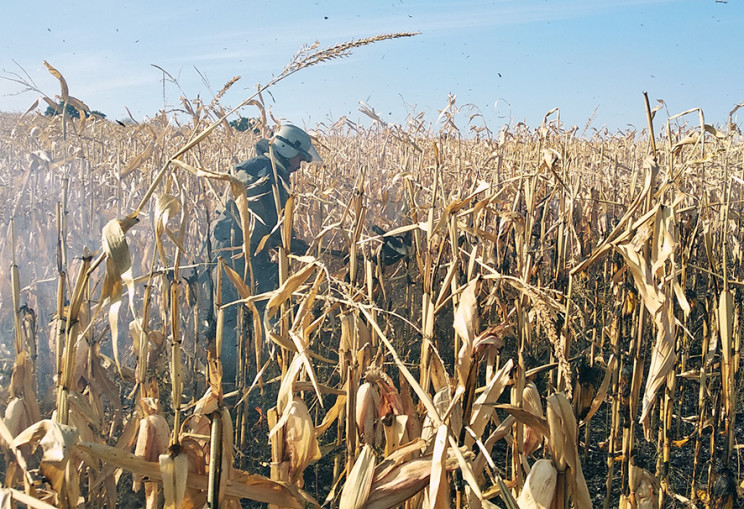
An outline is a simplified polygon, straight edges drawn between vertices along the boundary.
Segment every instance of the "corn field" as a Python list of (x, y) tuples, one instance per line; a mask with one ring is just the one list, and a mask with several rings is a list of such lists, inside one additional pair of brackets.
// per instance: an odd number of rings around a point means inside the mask
[[(241, 105), (257, 117), (256, 132), (231, 129), (218, 95), (210, 104), (183, 99), (177, 120), (164, 113), (146, 122), (117, 123), (90, 116), (1, 115), (0, 120), (0, 203), (2, 232), (0, 278), (0, 440), (4, 480), (0, 495), (4, 507), (233, 507), (448, 508), (733, 507), (741, 478), (740, 371), (743, 266), (744, 143), (733, 119), (715, 127), (697, 108), (664, 119), (639, 99), (640, 130), (617, 131), (567, 128), (553, 109), (535, 129), (519, 123), (495, 132), (451, 99), (437, 132), (413, 114), (404, 126), (387, 124), (366, 106), (369, 128), (344, 118), (311, 131), (325, 163), (297, 171), (280, 226), (286, 243), (274, 253), (280, 268), (280, 288), (267, 294), (254, 294), (250, 263), (240, 275), (207, 243), (211, 221), (229, 198), (235, 200), (245, 232), (253, 225), (243, 185), (229, 170), (254, 154), (254, 146), (274, 125), (259, 93)], [(237, 379), (223, 381), (221, 351), (225, 310), (239, 308)], [(311, 246), (303, 256), (288, 255), (292, 228)], [(63, 101), (85, 112), (84, 103), (70, 95), (61, 73), (49, 65), (60, 81)], [(214, 297), (225, 284), (234, 286), (241, 299), (225, 303)], [(231, 256), (250, 258), (247, 244)]]

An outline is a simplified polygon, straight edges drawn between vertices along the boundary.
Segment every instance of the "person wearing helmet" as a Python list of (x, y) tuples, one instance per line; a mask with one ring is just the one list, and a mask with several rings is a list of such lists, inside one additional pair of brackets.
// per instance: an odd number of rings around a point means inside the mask
[[(303, 130), (291, 124), (284, 124), (270, 140), (260, 140), (256, 146), (257, 156), (234, 166), (234, 175), (245, 184), (249, 207), (254, 219), (249, 245), (249, 250), (255, 283), (254, 295), (278, 289), (278, 264), (271, 259), (271, 251), (282, 245), (281, 228), (277, 227), (279, 220), (273, 189), (275, 183), (278, 190), (279, 211), (283, 212), (289, 195), (290, 175), (299, 169), (302, 163), (320, 164), (322, 160), (312, 143), (310, 136)], [(243, 236), (238, 210), (233, 200), (229, 200), (210, 228), (214, 262), (221, 256), (238, 274), (243, 275), (245, 265), (242, 255)], [(223, 381), (229, 385), (235, 381), (237, 345), (237, 306), (231, 306), (225, 310), (222, 347)], [(239, 298), (232, 284), (223, 279), (222, 290), (222, 302), (227, 303)], [(305, 254), (309, 245), (293, 233), (289, 251), (296, 254)], [(263, 307), (258, 303), (260, 313)]]

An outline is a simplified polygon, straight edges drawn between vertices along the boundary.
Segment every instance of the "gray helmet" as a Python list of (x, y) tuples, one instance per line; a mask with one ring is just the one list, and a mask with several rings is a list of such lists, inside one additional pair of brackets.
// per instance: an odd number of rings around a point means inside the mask
[(312, 143), (310, 136), (303, 130), (291, 124), (284, 124), (273, 137), (272, 142), (275, 151), (282, 157), (286, 159), (291, 159), (299, 154), (303, 156), (304, 161), (312, 163), (322, 163), (322, 160)]

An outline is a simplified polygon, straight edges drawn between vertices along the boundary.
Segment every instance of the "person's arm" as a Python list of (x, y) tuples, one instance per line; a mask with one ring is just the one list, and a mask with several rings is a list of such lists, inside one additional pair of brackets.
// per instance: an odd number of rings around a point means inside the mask
[(290, 253), (297, 255), (302, 255), (306, 254), (309, 248), (310, 247), (308, 243), (301, 239), (296, 236), (296, 232), (293, 232), (292, 238), (290, 246)]
[[(237, 207), (234, 201), (230, 198), (226, 203), (224, 208), (213, 222), (211, 228), (211, 232), (214, 250), (220, 250), (226, 248), (231, 247), (232, 243), (232, 233), (236, 225), (236, 218), (238, 214)], [(225, 256), (225, 252), (215, 252), (215, 256)]]

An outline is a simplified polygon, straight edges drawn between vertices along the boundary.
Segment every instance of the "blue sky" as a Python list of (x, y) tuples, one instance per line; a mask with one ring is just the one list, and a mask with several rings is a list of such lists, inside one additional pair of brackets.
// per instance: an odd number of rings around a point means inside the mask
[[(303, 70), (272, 88), (265, 98), (274, 115), (310, 127), (345, 116), (368, 125), (368, 119), (358, 111), (362, 100), (388, 121), (402, 123), (408, 114), (423, 112), (426, 122), (435, 123), (451, 92), (462, 109), (460, 128), (474, 112), (494, 131), (504, 124), (522, 121), (536, 128), (547, 111), (558, 106), (563, 123), (584, 128), (591, 116), (593, 127), (613, 130), (646, 126), (642, 92), (647, 91), (651, 100), (664, 99), (662, 119), (690, 108), (702, 107), (708, 123), (725, 123), (732, 107), (744, 101), (744, 36), (744, 2), (705, 0), (535, 0), (457, 1), (420, 0), (354, 1), (176, 1), (120, 2), (84, 0), (6, 2), (0, 54), (0, 76), (28, 73), (40, 90), (49, 95), (59, 94), (59, 85), (42, 64), (45, 59), (66, 77), (71, 94), (112, 118), (126, 118), (126, 106), (137, 120), (177, 106), (181, 95), (208, 101), (234, 76), (242, 77), (221, 101), (224, 106), (235, 106), (279, 72), (302, 46), (318, 41), (322, 47), (384, 33), (418, 31), (417, 37), (381, 42), (354, 50), (351, 56)], [(34, 92), (18, 94), (24, 87), (0, 78), (0, 111), (25, 111), (39, 96)], [(163, 82), (163, 73), (153, 63), (177, 78), (179, 86)], [(245, 108), (243, 115), (255, 115), (254, 108)]]

